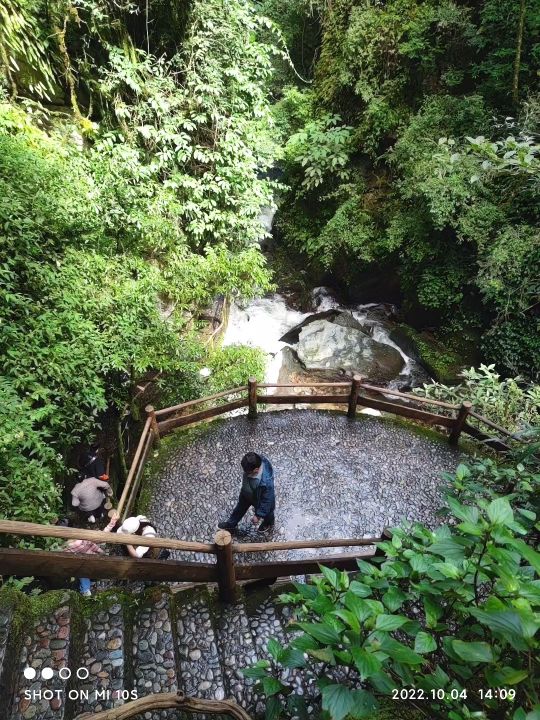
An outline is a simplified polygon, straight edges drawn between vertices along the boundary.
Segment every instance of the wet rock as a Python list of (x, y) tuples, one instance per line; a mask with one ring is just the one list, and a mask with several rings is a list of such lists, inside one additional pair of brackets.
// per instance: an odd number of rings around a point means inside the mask
[(310, 370), (349, 370), (370, 378), (387, 382), (398, 375), (404, 364), (401, 354), (391, 346), (380, 343), (373, 339), (357, 328), (323, 320), (318, 320), (307, 325), (300, 330), (298, 344), (296, 350), (298, 357), (305, 367)]

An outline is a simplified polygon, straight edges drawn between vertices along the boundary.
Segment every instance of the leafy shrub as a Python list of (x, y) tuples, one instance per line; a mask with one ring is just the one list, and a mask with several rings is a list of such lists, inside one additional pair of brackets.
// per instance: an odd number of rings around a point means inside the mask
[(504, 379), (496, 372), (494, 365), (481, 365), (478, 369), (472, 368), (462, 371), (463, 382), (454, 386), (447, 386), (436, 382), (414, 389), (416, 393), (424, 397), (444, 400), (458, 404), (465, 400), (469, 400), (477, 411), (494, 422), (511, 431), (519, 431), (540, 424), (540, 386), (524, 383), (519, 377)]
[[(381, 699), (394, 698), (405, 706), (420, 707), (433, 718), (463, 720), (471, 718), (497, 717), (518, 720), (535, 717), (540, 710), (537, 680), (540, 619), (540, 554), (523, 539), (532, 525), (538, 528), (537, 515), (512, 498), (495, 496), (490, 500), (476, 499), (474, 504), (463, 504), (454, 497), (448, 497), (450, 523), (433, 531), (418, 523), (392, 531), (392, 539), (378, 544), (385, 556), (358, 562), (359, 572), (353, 579), (347, 573), (321, 567), (322, 576), (309, 584), (295, 584), (295, 591), (283, 594), (280, 600), (293, 608), (295, 638), (285, 646), (272, 639), (268, 644), (269, 660), (262, 660), (244, 671), (245, 676), (258, 679), (267, 699), (267, 718), (305, 716), (307, 701), (316, 708), (309, 717), (329, 717), (335, 720), (372, 717)], [(290, 681), (291, 668), (313, 681), (319, 693), (308, 699), (298, 695)], [(466, 478), (467, 468), (459, 467), (455, 479), (458, 484)], [(494, 689), (506, 688), (506, 698), (498, 698)], [(534, 491), (531, 487), (525, 494), (530, 498)]]

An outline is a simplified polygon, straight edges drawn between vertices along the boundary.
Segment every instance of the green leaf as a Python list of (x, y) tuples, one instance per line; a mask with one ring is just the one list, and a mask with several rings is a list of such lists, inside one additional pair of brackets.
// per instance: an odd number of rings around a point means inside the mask
[(445, 558), (457, 562), (461, 562), (464, 558), (464, 544), (465, 540), (460, 538), (460, 542), (455, 538), (447, 538), (435, 542), (425, 550), (430, 553), (439, 555)]
[(407, 598), (407, 594), (402, 591), (398, 588), (394, 586), (389, 589), (382, 597), (382, 601), (389, 610), (393, 612), (399, 608), (403, 604)]
[(349, 715), (356, 720), (360, 720), (364, 718), (373, 718), (374, 713), (378, 708), (378, 703), (375, 697), (369, 692), (365, 690), (353, 690), (352, 693), (354, 701), (353, 709), (349, 713)]
[(424, 654), (432, 652), (437, 649), (437, 644), (435, 638), (431, 635), (421, 630), (417, 635), (415, 639), (415, 644), (414, 648), (416, 652), (420, 654)]
[(497, 498), (488, 505), (487, 512), (489, 518), (494, 525), (507, 525), (513, 521), (513, 512), (511, 506), (506, 498)]
[(270, 662), (266, 660), (260, 660), (254, 665), (250, 667), (242, 669), (241, 671), (244, 676), (248, 678), (261, 679), (268, 676), (268, 669), (270, 666)]
[(355, 706), (355, 698), (351, 690), (341, 685), (331, 684), (322, 689), (322, 708), (328, 712), (333, 720), (341, 720), (351, 713)]
[(522, 556), (536, 571), (540, 576), (540, 554), (522, 540), (518, 539), (513, 539), (508, 543), (513, 546)]
[(290, 646), (282, 650), (280, 657), (280, 664), (285, 668), (291, 669), (304, 667), (306, 663), (303, 650)]
[(267, 697), (275, 695), (279, 693), (287, 687), (277, 679), (273, 677), (266, 677), (261, 680), (264, 692)]
[(377, 616), (375, 629), (385, 631), (391, 631), (396, 629), (402, 626), (406, 622), (408, 622), (408, 618), (403, 616), (395, 615), (390, 615), (382, 614)]
[(267, 645), (267, 650), (273, 659), (277, 661), (279, 657), (282, 650), (282, 647), (278, 641), (273, 638), (269, 638)]
[(309, 655), (320, 661), (334, 665), (336, 664), (334, 654), (331, 648), (326, 647), (326, 648), (308, 650), (307, 653)]
[(356, 647), (351, 647), (351, 653), (355, 665), (359, 672), (362, 680), (364, 680), (377, 673), (381, 670), (382, 664), (380, 660), (373, 654), (362, 648)]
[(350, 585), (349, 591), (355, 595), (361, 598), (365, 598), (371, 596), (373, 590), (369, 586), (363, 583), (356, 581), (352, 581)]
[(336, 629), (327, 623), (298, 623), (298, 626), (305, 632), (320, 642), (325, 645), (338, 644), (340, 641), (340, 636)]
[(282, 703), (278, 697), (274, 695), (267, 698), (265, 704), (265, 720), (278, 720), (282, 713), (283, 707)]
[(491, 646), (485, 642), (466, 642), (459, 640), (453, 640), (451, 644), (453, 649), (460, 658), (468, 662), (493, 662), (493, 655)]
[(419, 665), (424, 663), (424, 659), (420, 655), (416, 653), (407, 646), (388, 636), (381, 639), (380, 647), (382, 651), (398, 662), (408, 665)]
[(321, 571), (323, 575), (328, 581), (335, 590), (339, 587), (339, 572), (333, 569), (327, 567), (319, 566)]
[(425, 596), (423, 600), (424, 609), (426, 617), (426, 623), (428, 628), (433, 628), (437, 623), (439, 619), (443, 614), (443, 610), (441, 606), (429, 597)]
[(479, 609), (472, 608), (470, 611), (472, 615), (478, 619), (481, 623), (486, 625), (493, 632), (501, 632), (505, 637), (513, 636), (516, 638), (520, 638), (523, 632), (521, 618), (516, 612), (510, 611), (486, 611)]

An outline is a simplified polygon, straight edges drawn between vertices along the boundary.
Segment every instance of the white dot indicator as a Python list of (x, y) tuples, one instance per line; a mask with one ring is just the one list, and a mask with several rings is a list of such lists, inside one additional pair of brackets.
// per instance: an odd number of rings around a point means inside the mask
[(44, 680), (48, 680), (52, 678), (54, 674), (54, 672), (52, 668), (47, 667), (42, 670), (41, 675)]
[(36, 676), (36, 671), (34, 668), (30, 667), (26, 667), (23, 672), (24, 676), (27, 680), (33, 680)]

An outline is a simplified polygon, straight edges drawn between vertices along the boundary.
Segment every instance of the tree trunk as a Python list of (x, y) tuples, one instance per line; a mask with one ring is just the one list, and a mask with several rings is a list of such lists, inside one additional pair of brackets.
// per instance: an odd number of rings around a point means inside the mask
[(519, 97), (519, 77), (522, 51), (524, 28), (526, 8), (526, 0), (520, 0), (519, 18), (516, 45), (516, 51), (514, 65), (514, 69), (512, 93), (513, 104), (517, 105)]

